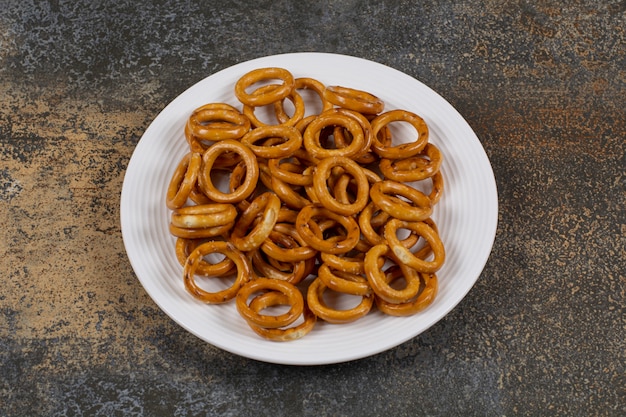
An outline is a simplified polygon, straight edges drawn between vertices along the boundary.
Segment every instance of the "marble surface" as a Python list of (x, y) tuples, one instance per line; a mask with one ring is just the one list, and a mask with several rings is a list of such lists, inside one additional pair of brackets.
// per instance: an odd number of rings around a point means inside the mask
[[(325, 0), (317, 2), (265, 1), (202, 2), (196, 1), (62, 1), (4, 0), (0, 9), (0, 255), (0, 416), (186, 416), (190, 415), (345, 416), (512, 416), (517, 415), (626, 416), (626, 325), (624, 309), (626, 294), (625, 138), (626, 134), (626, 1), (511, 2), (485, 1), (458, 2)], [(387, 352), (354, 362), (317, 367), (277, 366), (237, 357), (204, 343), (178, 326), (152, 302), (134, 275), (123, 246), (119, 218), (119, 197), (127, 163), (144, 130), (164, 106), (192, 84), (230, 65), (261, 56), (298, 51), (332, 52), (357, 56), (389, 65), (424, 82), (453, 104), (476, 131), (493, 165), (499, 192), (499, 226), (492, 254), (476, 286), (449, 315), (423, 334)]]

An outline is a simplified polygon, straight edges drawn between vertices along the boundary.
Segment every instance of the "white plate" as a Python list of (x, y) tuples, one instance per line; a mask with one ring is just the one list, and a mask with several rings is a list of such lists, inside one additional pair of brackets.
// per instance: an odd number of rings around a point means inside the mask
[[(478, 278), (490, 254), (497, 226), (497, 191), (491, 165), (476, 135), (458, 112), (444, 99), (428, 87), (408, 75), (386, 66), (359, 58), (323, 53), (297, 53), (265, 57), (238, 64), (212, 75), (192, 86), (168, 105), (150, 125), (139, 142), (128, 165), (121, 195), (121, 227), (127, 254), (137, 276), (148, 293), (160, 308), (182, 327), (212, 345), (241, 356), (272, 363), (307, 365), (338, 363), (366, 357), (392, 348), (420, 334), (442, 318), (463, 299)], [(430, 127), (430, 141), (437, 145), (444, 156), (442, 171), (445, 181), (445, 192), (433, 215), (446, 248), (446, 263), (439, 272), (439, 293), (434, 303), (421, 313), (407, 318), (390, 317), (375, 312), (354, 323), (341, 325), (319, 323), (310, 334), (299, 340), (285, 343), (265, 341), (252, 332), (231, 303), (220, 305), (206, 305), (197, 301), (185, 291), (182, 280), (182, 269), (174, 255), (174, 239), (168, 232), (169, 211), (164, 204), (166, 189), (176, 164), (188, 150), (182, 129), (191, 111), (207, 102), (224, 102), (238, 104), (232, 90), (238, 77), (253, 69), (270, 66), (285, 67), (297, 77), (313, 77), (328, 85), (342, 85), (371, 92), (385, 101), (386, 109), (399, 108), (409, 110), (422, 116)]]

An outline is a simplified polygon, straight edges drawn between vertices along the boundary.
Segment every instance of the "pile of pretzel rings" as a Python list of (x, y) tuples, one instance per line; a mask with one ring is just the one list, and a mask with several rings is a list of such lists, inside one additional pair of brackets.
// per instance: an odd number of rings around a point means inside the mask
[[(194, 110), (187, 120), (184, 133), (190, 149), (178, 164), (167, 188), (166, 203), (171, 212), (170, 231), (176, 238), (176, 255), (183, 268), (185, 290), (204, 303), (217, 304), (235, 300), (236, 308), (254, 332), (269, 340), (284, 341), (299, 339), (311, 331), (319, 319), (331, 323), (349, 323), (363, 317), (375, 308), (388, 315), (409, 316), (423, 310), (434, 301), (438, 286), (436, 273), (445, 261), (444, 246), (431, 215), (443, 192), (443, 180), (440, 170), (442, 155), (436, 146), (429, 142), (427, 125), (421, 117), (407, 110), (384, 110), (384, 102), (368, 92), (346, 87), (328, 86), (313, 78), (295, 78), (287, 69), (274, 67), (254, 69), (241, 77), (233, 87), (241, 109), (227, 103), (209, 103)], [(328, 291), (360, 297), (353, 307), (340, 308), (329, 301)], [(229, 287), (215, 291), (204, 290), (198, 280), (226, 276)], [(397, 140), (391, 123), (407, 123), (414, 128), (414, 138)], [(321, 110), (307, 116), (302, 91), (307, 90), (321, 102)], [(429, 193), (419, 191), (414, 184), (425, 180)], [(220, 261), (207, 260), (214, 253)]]

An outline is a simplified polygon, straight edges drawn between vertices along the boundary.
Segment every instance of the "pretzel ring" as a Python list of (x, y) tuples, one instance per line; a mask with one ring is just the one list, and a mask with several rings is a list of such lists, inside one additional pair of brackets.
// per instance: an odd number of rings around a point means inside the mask
[[(295, 81), (292, 74), (285, 69), (273, 67), (261, 68), (253, 70), (245, 74), (236, 82), (234, 90), (236, 97), (245, 105), (255, 107), (267, 105), (281, 100), (287, 97), (293, 90), (295, 86)], [(271, 79), (278, 79), (282, 81), (282, 84), (276, 84), (275, 88), (260, 94), (255, 91), (249, 94), (246, 91), (247, 88), (258, 82)]]
[[(289, 262), (291, 269), (286, 269), (285, 267), (279, 268), (274, 265), (271, 265), (270, 259), (275, 259), (268, 256), (268, 260), (264, 259), (262, 251), (257, 249), (248, 254), (250, 258), (253, 266), (253, 275), (262, 276), (273, 279), (275, 279), (289, 282), (295, 285), (299, 283), (311, 273), (315, 267), (315, 258), (313, 257), (301, 261)], [(255, 268), (260, 273), (256, 274)]]
[[(405, 184), (394, 181), (386, 180), (373, 184), (370, 190), (370, 196), (373, 202), (382, 210), (394, 217), (402, 220), (411, 221), (421, 221), (429, 217), (432, 213), (432, 205), (430, 199), (420, 191)], [(394, 195), (402, 196), (414, 204), (410, 204)], [(393, 193), (393, 196), (387, 193)]]
[[(322, 159), (315, 169), (313, 177), (313, 184), (315, 193), (321, 204), (331, 211), (348, 216), (358, 213), (367, 205), (369, 198), (369, 185), (367, 177), (359, 165), (351, 159), (346, 157), (331, 157)], [(357, 184), (357, 195), (356, 200), (352, 203), (346, 203), (340, 202), (329, 193), (327, 185), (327, 181), (331, 174), (331, 170), (336, 167), (341, 167), (354, 178)]]
[(234, 226), (234, 222), (226, 224), (212, 227), (202, 228), (186, 228), (175, 226), (170, 223), (169, 226), (169, 231), (173, 236), (181, 238), (192, 239), (198, 239), (214, 237), (221, 236), (226, 236), (230, 230)]
[[(241, 139), (241, 143), (249, 147), (257, 157), (269, 159), (276, 158), (281, 158), (291, 156), (295, 151), (301, 147), (303, 139), (299, 131), (293, 127), (281, 125), (269, 126), (258, 127), (245, 134)], [(263, 139), (269, 138), (281, 138), (281, 143), (267, 146), (263, 145), (256, 145), (255, 143)]]
[(312, 78), (303, 77), (301, 78), (295, 78), (295, 90), (310, 90), (314, 92), (318, 96), (321, 101), (322, 107), (321, 112), (332, 109), (333, 108), (333, 104), (326, 100), (324, 96), (325, 85), (317, 80)]
[[(438, 291), (438, 280), (436, 274), (431, 274), (419, 273), (425, 282), (425, 286), (415, 299), (402, 303), (390, 303), (376, 296), (376, 304), (378, 309), (382, 312), (388, 315), (400, 317), (404, 317), (413, 315), (423, 310), (433, 302)], [(403, 275), (401, 274), (387, 274), (386, 278), (390, 284), (396, 279)]]
[(332, 270), (327, 263), (322, 263), (318, 270), (318, 276), (327, 287), (335, 291), (348, 294), (366, 296), (371, 295), (372, 291), (367, 279), (356, 273), (351, 273), (343, 271)]
[(269, 256), (287, 262), (293, 262), (302, 261), (313, 257), (317, 255), (317, 251), (306, 244), (297, 232), (295, 226), (287, 223), (276, 223), (273, 230), (261, 246), (261, 250)]
[(174, 210), (171, 215), (171, 224), (177, 227), (186, 228), (205, 228), (219, 226), (234, 222), (237, 215), (237, 210), (232, 204), (219, 204), (207, 204), (183, 207)]
[(284, 108), (284, 99), (273, 103), (274, 110), (278, 121), (281, 125), (295, 126), (298, 122), (304, 118), (305, 112), (305, 105), (304, 101), (299, 93), (295, 89), (285, 98), (290, 100), (293, 103), (294, 109), (293, 115), (290, 117), (286, 112)]
[[(353, 157), (362, 153), (365, 140), (363, 129), (356, 119), (338, 111), (333, 109), (322, 113), (315, 118), (307, 125), (303, 135), (303, 143), (306, 150), (315, 158), (320, 159), (335, 156)], [(347, 146), (343, 148), (329, 149), (322, 147), (320, 136), (323, 129), (330, 126), (340, 126), (346, 128), (352, 137), (351, 143)]]
[[(353, 158), (360, 163), (366, 165), (375, 161), (377, 157), (370, 149), (372, 144), (373, 138), (371, 126), (370, 122), (363, 114), (343, 108), (339, 108), (334, 110), (336, 111), (354, 118), (360, 125), (364, 133), (364, 143), (360, 152)], [(351, 138), (349, 139), (345, 133), (343, 128), (337, 126), (333, 131), (334, 140), (338, 148), (343, 148), (349, 145)]]
[(202, 144), (202, 141), (210, 141), (212, 142), (227, 139), (239, 139), (250, 130), (251, 124), (250, 119), (230, 105), (215, 103), (211, 103), (194, 110), (188, 119), (185, 128), (185, 136), (193, 151), (202, 152), (208, 148)]
[(304, 175), (303, 171), (307, 167), (302, 165), (290, 162), (282, 162), (281, 158), (277, 158), (273, 159), (269, 159), (267, 162), (268, 167), (272, 175), (277, 178), (288, 184), (293, 185), (303, 186), (312, 184), (312, 175)]
[(373, 247), (367, 252), (364, 262), (365, 273), (368, 281), (372, 289), (376, 295), (387, 302), (396, 303), (400, 303), (405, 302), (416, 296), (420, 288), (420, 281), (419, 276), (414, 269), (408, 268), (404, 265), (398, 264), (404, 273), (406, 284), (405, 288), (401, 289), (396, 289), (390, 286), (385, 278), (385, 274), (380, 267), (380, 258), (387, 257), (392, 254), (389, 247), (385, 244), (381, 244)]
[(273, 176), (269, 179), (270, 183), (269, 188), (273, 191), (279, 196), (281, 201), (288, 207), (296, 209), (299, 209), (311, 203), (309, 200), (295, 191), (291, 186), (278, 178)]
[[(259, 248), (268, 237), (274, 226), (277, 220), (281, 203), (279, 198), (273, 193), (269, 192), (265, 192), (253, 200), (237, 221), (230, 235), (230, 239), (234, 246), (238, 249), (245, 252)], [(259, 220), (250, 232), (246, 234), (250, 226), (261, 213), (262, 210), (262, 214)]]
[[(277, 328), (287, 326), (293, 323), (303, 313), (304, 305), (304, 300), (302, 295), (296, 286), (285, 281), (262, 277), (247, 282), (239, 291), (236, 297), (236, 305), (237, 309), (243, 318), (249, 323), (266, 328)], [(284, 294), (287, 298), (287, 302), (290, 306), (289, 310), (283, 314), (273, 315), (262, 314), (249, 307), (248, 298), (253, 294), (257, 292), (263, 292), (268, 290), (276, 291)]]
[(443, 175), (439, 171), (431, 177), (432, 183), (432, 188), (430, 193), (428, 197), (430, 199), (433, 206), (437, 204), (443, 195), (444, 185)]
[[(272, 103), (274, 111), (278, 125), (287, 126), (295, 126), (304, 117), (305, 111), (305, 105), (301, 96), (293, 89), (285, 98)], [(272, 125), (262, 121), (256, 116), (255, 111), (257, 107), (251, 106), (244, 104), (242, 111), (245, 116), (249, 119), (253, 127), (260, 127)], [(266, 94), (281, 86), (274, 84), (259, 87), (253, 94), (260, 95)], [(288, 99), (294, 104), (294, 112), (290, 118), (285, 111), (283, 105), (284, 99)]]
[[(206, 303), (217, 304), (226, 302), (234, 298), (238, 293), (243, 285), (250, 280), (251, 273), (251, 269), (247, 259), (244, 254), (237, 250), (231, 243), (220, 241), (210, 241), (200, 245), (190, 253), (185, 264), (183, 277), (185, 288), (196, 298)], [(198, 287), (194, 279), (196, 271), (206, 255), (217, 252), (222, 254), (233, 261), (236, 267), (237, 275), (234, 282), (229, 288), (215, 292), (210, 292)]]
[(324, 92), (324, 98), (335, 105), (351, 110), (366, 114), (376, 114), (382, 112), (384, 108), (384, 102), (377, 97), (367, 92), (346, 87), (336, 86), (327, 86)]
[[(230, 258), (225, 258), (217, 263), (211, 263), (203, 259), (198, 266), (195, 272), (196, 275), (211, 277), (211, 276), (218, 277), (226, 275), (235, 271), (235, 264)], [(175, 246), (176, 257), (181, 266), (184, 266), (190, 253), (200, 244), (204, 242), (199, 239), (193, 239), (177, 238)]]
[[(445, 258), (445, 250), (442, 242), (437, 232), (425, 222), (409, 222), (398, 219), (393, 219), (386, 224), (384, 232), (384, 236), (397, 259), (402, 263), (407, 265), (415, 269), (419, 272), (432, 273), (436, 272), (443, 265)], [(419, 258), (406, 248), (398, 241), (397, 231), (402, 228), (412, 230), (425, 239), (432, 251), (434, 258), (431, 262)]]
[(321, 261), (329, 267), (335, 270), (356, 274), (364, 274), (364, 267), (363, 262), (365, 253), (360, 252), (355, 256), (346, 256), (346, 254), (336, 255), (322, 252), (320, 255)]
[[(393, 160), (385, 158), (381, 159), (379, 167), (384, 176), (389, 179), (400, 182), (406, 182), (419, 181), (431, 177), (438, 172), (442, 162), (441, 153), (435, 145), (428, 143), (419, 155), (403, 159)], [(422, 154), (426, 155), (429, 159), (421, 158)]]
[(195, 186), (199, 174), (202, 161), (202, 157), (199, 153), (191, 152), (183, 157), (179, 163), (170, 181), (166, 195), (166, 206), (171, 209), (175, 209), (184, 206), (192, 191)]
[[(200, 183), (202, 191), (207, 197), (216, 202), (225, 203), (232, 203), (239, 202), (251, 195), (256, 187), (259, 175), (259, 168), (256, 157), (250, 149), (238, 141), (227, 139), (214, 143), (203, 155), (204, 166), (200, 173)], [(213, 185), (210, 174), (213, 165), (218, 157), (227, 152), (232, 152), (241, 156), (243, 162), (246, 166), (246, 173), (244, 182), (236, 189), (229, 193), (224, 193), (219, 190)]]
[(328, 288), (318, 276), (310, 285), (307, 291), (307, 303), (312, 312), (319, 318), (329, 323), (338, 324), (353, 322), (363, 317), (369, 313), (373, 304), (374, 296), (362, 296), (361, 302), (355, 307), (343, 310), (338, 310), (330, 307), (324, 300), (324, 293)]
[[(302, 208), (297, 217), (296, 222), (296, 229), (303, 240), (310, 246), (319, 251), (334, 254), (347, 253), (356, 246), (360, 238), (360, 233), (358, 224), (354, 218), (350, 216), (342, 216), (327, 209), (310, 204)], [(319, 235), (313, 232), (311, 223), (313, 218), (330, 219), (340, 224), (346, 230), (346, 236), (341, 239), (324, 239), (323, 235)]]
[[(296, 340), (308, 334), (315, 326), (317, 318), (308, 307), (305, 302), (303, 309), (303, 321), (296, 326), (285, 328), (267, 328), (256, 325), (248, 321), (248, 324), (252, 330), (262, 337), (269, 340), (280, 342)], [(289, 300), (287, 296), (279, 292), (272, 291), (256, 296), (249, 304), (250, 309), (259, 314), (263, 309), (279, 305), (289, 305)]]
[[(427, 124), (421, 117), (411, 112), (403, 110), (391, 110), (376, 117), (371, 123), (373, 137), (372, 148), (380, 157), (391, 159), (402, 159), (417, 155), (422, 151), (428, 142), (429, 133)], [(392, 122), (401, 122), (407, 122), (413, 126), (417, 132), (417, 138), (413, 141), (394, 146), (381, 143), (378, 136), (380, 130)]]

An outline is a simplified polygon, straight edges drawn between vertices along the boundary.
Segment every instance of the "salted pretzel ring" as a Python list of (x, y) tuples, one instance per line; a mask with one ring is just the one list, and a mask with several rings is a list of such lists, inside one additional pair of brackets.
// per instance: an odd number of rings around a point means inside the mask
[(169, 223), (169, 231), (172, 235), (180, 238), (193, 239), (200, 239), (214, 237), (220, 237), (227, 236), (229, 231), (234, 226), (234, 222), (226, 224), (212, 227), (202, 228), (189, 228), (179, 227)]
[[(315, 326), (317, 318), (308, 307), (305, 302), (303, 309), (303, 321), (299, 324), (292, 327), (280, 328), (269, 328), (258, 326), (250, 322), (248, 324), (254, 332), (266, 339), (273, 341), (282, 342), (296, 340), (308, 334)], [(275, 291), (271, 291), (259, 295), (253, 298), (249, 305), (250, 309), (255, 312), (260, 313), (267, 308), (279, 305), (289, 305), (289, 299), (285, 294)]]
[(232, 106), (221, 103), (211, 103), (195, 109), (189, 117), (185, 126), (185, 136), (192, 150), (196, 152), (202, 152), (209, 147), (203, 141), (212, 142), (227, 139), (239, 139), (250, 130), (251, 124), (249, 118)]
[[(432, 213), (432, 204), (429, 198), (420, 191), (405, 184), (389, 180), (385, 180), (373, 184), (370, 190), (370, 197), (377, 207), (394, 217), (402, 220), (411, 221), (420, 221), (429, 217)], [(410, 200), (411, 204), (395, 196), (400, 196)]]
[[(396, 159), (402, 159), (417, 155), (422, 151), (428, 142), (429, 134), (427, 125), (423, 119), (416, 114), (405, 110), (392, 110), (381, 114), (371, 121), (372, 132), (373, 136), (372, 148), (381, 158)], [(393, 122), (406, 122), (413, 126), (417, 132), (417, 136), (416, 140), (394, 146), (390, 144), (384, 144), (379, 140), (378, 135), (382, 128)]]
[(267, 161), (268, 168), (273, 176), (288, 184), (300, 186), (311, 185), (313, 180), (312, 175), (304, 175), (303, 171), (306, 169), (306, 166), (301, 164), (287, 161), (283, 162), (283, 159), (279, 158), (274, 158)]
[[(361, 113), (343, 108), (337, 108), (335, 111), (353, 118), (359, 123), (364, 133), (364, 143), (360, 153), (354, 157), (360, 163), (366, 164), (374, 162), (375, 158), (365, 158), (366, 154), (370, 153), (371, 143), (372, 145), (373, 137), (370, 121)], [(333, 131), (334, 140), (337, 146), (341, 148), (348, 146), (351, 140), (341, 127), (336, 127)]]
[[(385, 158), (381, 159), (379, 167), (384, 176), (388, 179), (403, 182), (419, 181), (431, 177), (439, 171), (442, 161), (441, 153), (437, 147), (431, 143), (427, 143), (423, 150), (419, 155), (407, 158), (394, 160)], [(421, 157), (421, 155), (426, 155), (428, 159)]]
[[(235, 203), (243, 200), (252, 194), (256, 187), (259, 175), (259, 168), (256, 157), (250, 148), (235, 140), (226, 139), (215, 143), (203, 154), (203, 168), (200, 173), (200, 185), (203, 193), (213, 201), (221, 203)], [(213, 185), (210, 174), (213, 165), (217, 158), (226, 152), (238, 153), (246, 167), (246, 173), (244, 182), (236, 189), (229, 193), (224, 193), (219, 190)]]
[[(303, 143), (305, 148), (313, 157), (318, 159), (336, 156), (352, 157), (362, 153), (365, 140), (363, 129), (356, 119), (339, 111), (333, 109), (324, 112), (316, 117), (307, 125), (303, 135)], [(323, 129), (332, 126), (340, 126), (348, 130), (353, 139), (347, 147), (333, 149), (321, 147), (320, 136)]]
[(176, 209), (184, 206), (196, 184), (202, 162), (202, 156), (198, 153), (190, 152), (181, 159), (169, 183), (166, 195), (166, 206), (171, 209)]
[(348, 254), (343, 254), (337, 255), (323, 252), (319, 254), (322, 262), (332, 269), (353, 274), (364, 274), (364, 266), (363, 264), (365, 252), (360, 252), (352, 256), (348, 256)]
[[(226, 275), (235, 272), (235, 264), (230, 258), (225, 258), (220, 261), (215, 263), (211, 263), (203, 259), (198, 266), (195, 272), (196, 275), (211, 277), (211, 276), (218, 277)], [(200, 244), (207, 241), (200, 239), (194, 239), (176, 238), (175, 250), (177, 259), (182, 267), (184, 266), (190, 253)]]
[[(253, 70), (245, 74), (236, 82), (234, 90), (236, 97), (245, 105), (255, 107), (267, 105), (281, 100), (287, 97), (293, 90), (295, 86), (295, 81), (293, 75), (284, 68), (270, 67), (268, 68), (261, 68)], [(282, 83), (271, 89), (260, 94), (256, 90), (251, 93), (246, 92), (247, 88), (258, 82), (272, 79), (280, 79)]]
[[(230, 240), (237, 249), (245, 252), (259, 248), (268, 237), (276, 223), (281, 204), (280, 200), (273, 192), (265, 192), (254, 199), (247, 208), (240, 216), (234, 226), (230, 236)], [(249, 228), (257, 218), (257, 216), (260, 216), (250, 232)]]
[(174, 210), (171, 215), (171, 224), (177, 227), (193, 229), (199, 229), (220, 226), (234, 222), (237, 215), (237, 210), (233, 205), (229, 204), (215, 203), (217, 204), (206, 204), (182, 207)]
[(322, 107), (320, 112), (322, 112), (333, 108), (333, 104), (326, 100), (324, 96), (325, 85), (319, 81), (315, 79), (306, 77), (295, 78), (295, 90), (310, 90), (316, 93), (319, 98), (321, 102)]
[(331, 269), (328, 264), (322, 263), (318, 269), (318, 276), (328, 288), (338, 292), (355, 295), (369, 296), (372, 291), (368, 280), (358, 273), (353, 273)]
[(289, 268), (285, 268), (285, 263), (280, 267), (271, 264), (277, 261), (265, 254), (262, 250), (258, 249), (248, 253), (253, 267), (253, 275), (260, 277), (265, 277), (289, 282), (295, 285), (299, 283), (309, 275), (315, 269), (315, 258), (313, 257), (300, 261), (288, 262)]
[(366, 114), (377, 114), (383, 111), (384, 107), (384, 102), (377, 97), (367, 92), (351, 88), (339, 86), (327, 86), (324, 92), (324, 98), (335, 105), (351, 110)]
[(373, 247), (368, 251), (365, 257), (364, 264), (365, 273), (368, 281), (372, 289), (377, 296), (388, 302), (395, 303), (401, 303), (406, 302), (417, 295), (420, 288), (420, 281), (418, 273), (414, 269), (408, 268), (404, 265), (398, 264), (404, 274), (406, 285), (403, 289), (398, 289), (391, 287), (385, 278), (385, 274), (380, 267), (380, 258), (392, 258), (392, 253), (388, 245), (384, 244), (380, 244)]
[[(303, 312), (304, 306), (304, 300), (301, 292), (296, 286), (285, 281), (261, 277), (246, 283), (239, 291), (236, 296), (236, 306), (238, 311), (247, 322), (266, 328), (278, 328), (288, 326), (297, 320)], [(248, 299), (252, 294), (266, 291), (276, 291), (283, 294), (287, 297), (287, 302), (290, 306), (289, 310), (283, 314), (275, 315), (262, 314), (249, 307)]]
[[(389, 247), (399, 262), (417, 270), (418, 272), (433, 273), (440, 269), (445, 260), (445, 251), (444, 246), (437, 232), (425, 222), (409, 222), (398, 219), (392, 219), (386, 225), (384, 231), (384, 236), (388, 243)], [(397, 231), (402, 228), (411, 230), (425, 239), (432, 251), (434, 259), (430, 261), (419, 258), (399, 242), (397, 235)]]
[(310, 203), (308, 199), (296, 192), (292, 186), (276, 177), (272, 176), (269, 181), (270, 181), (269, 188), (275, 192), (280, 198), (283, 203), (288, 207), (296, 209), (300, 209)]
[(314, 249), (307, 245), (297, 232), (295, 225), (286, 223), (276, 223), (271, 233), (261, 246), (261, 250), (269, 256), (288, 262), (295, 262), (304, 260), (315, 257), (318, 252)]
[[(331, 211), (348, 216), (353, 215), (359, 212), (367, 205), (369, 198), (369, 184), (366, 175), (358, 164), (350, 158), (344, 157), (329, 157), (321, 160), (315, 169), (313, 177), (313, 184), (317, 198), (322, 205)], [(340, 167), (356, 181), (357, 185), (357, 194), (355, 202), (341, 202), (331, 195), (327, 186), (327, 181), (331, 174), (331, 170)]]
[[(298, 149), (301, 147), (303, 139), (301, 134), (296, 128), (284, 125), (278, 125), (274, 126), (265, 126), (256, 128), (244, 135), (241, 139), (241, 143), (249, 147), (257, 157), (269, 159), (289, 157)], [(279, 138), (281, 143), (269, 145), (257, 145), (256, 143), (264, 139), (270, 138)]]
[[(438, 277), (434, 274), (420, 273), (421, 278), (425, 281), (425, 286), (417, 296), (412, 300), (402, 303), (390, 303), (377, 296), (375, 300), (378, 309), (385, 314), (400, 317), (404, 317), (413, 315), (423, 310), (431, 304), (434, 300), (438, 291)], [(389, 284), (402, 276), (402, 272), (398, 273), (386, 273), (386, 279)]]
[[(256, 116), (255, 111), (257, 107), (251, 106), (244, 104), (243, 107), (242, 112), (250, 121), (253, 127), (260, 127), (272, 125), (294, 126), (305, 116), (305, 105), (303, 99), (294, 89), (286, 97), (281, 100), (271, 103), (273, 107), (275, 116), (278, 124), (269, 124), (262, 121)], [(269, 93), (280, 86), (275, 84), (270, 84), (259, 88), (253, 93), (257, 95), (261, 95)], [(288, 116), (283, 106), (284, 100), (288, 99), (293, 103), (294, 111), (292, 117)]]
[(307, 302), (309, 307), (317, 317), (329, 323), (337, 324), (353, 322), (363, 317), (368, 314), (372, 307), (374, 300), (374, 296), (361, 296), (362, 300), (357, 306), (344, 310), (340, 310), (330, 307), (324, 300), (324, 293), (328, 288), (324, 283), (321, 278), (316, 277), (310, 285), (307, 291)]
[[(303, 240), (310, 246), (319, 251), (335, 254), (345, 253), (348, 252), (356, 246), (360, 238), (360, 233), (358, 224), (354, 218), (350, 216), (343, 216), (333, 212), (325, 208), (309, 204), (301, 209), (296, 220), (296, 229)], [(340, 239), (324, 239), (324, 237), (313, 232), (311, 223), (314, 218), (329, 219), (339, 224), (345, 229), (346, 235)]]
[(437, 204), (440, 200), (443, 194), (444, 187), (444, 183), (443, 176), (440, 171), (436, 172), (433, 176), (429, 178), (432, 180), (432, 186), (431, 191), (428, 196), (433, 206)]
[[(206, 303), (217, 304), (226, 302), (234, 298), (238, 293), (243, 285), (248, 282), (251, 276), (251, 268), (245, 255), (234, 247), (231, 243), (220, 241), (208, 241), (195, 248), (190, 254), (184, 267), (183, 278), (185, 287), (189, 293), (198, 299)], [(215, 292), (210, 292), (203, 289), (198, 286), (194, 279), (198, 268), (203, 261), (203, 257), (211, 253), (220, 253), (233, 261), (236, 267), (237, 273), (235, 280), (229, 288)]]

